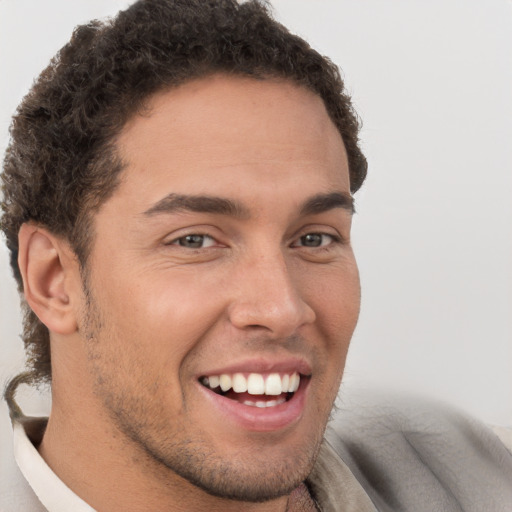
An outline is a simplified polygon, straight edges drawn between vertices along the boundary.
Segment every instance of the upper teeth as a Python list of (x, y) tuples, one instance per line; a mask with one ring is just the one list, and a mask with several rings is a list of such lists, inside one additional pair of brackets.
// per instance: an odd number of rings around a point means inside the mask
[(214, 375), (202, 378), (202, 383), (214, 389), (220, 386), (221, 390), (225, 392), (231, 389), (235, 392), (240, 393), (248, 392), (253, 395), (280, 395), (281, 393), (296, 392), (300, 383), (300, 377), (299, 373), (295, 372), (291, 374), (285, 374), (273, 373), (266, 375), (255, 373), (248, 374), (247, 378), (243, 373)]

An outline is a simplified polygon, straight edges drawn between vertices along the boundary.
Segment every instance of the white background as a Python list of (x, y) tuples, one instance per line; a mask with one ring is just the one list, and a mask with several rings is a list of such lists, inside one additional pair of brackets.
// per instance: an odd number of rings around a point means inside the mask
[[(512, 3), (508, 0), (310, 0), (275, 0), (276, 16), (340, 66), (364, 124), (362, 142), (369, 161), (369, 179), (356, 197), (358, 213), (354, 225), (354, 244), (360, 266), (363, 292), (362, 311), (344, 376), (348, 385), (395, 389), (422, 395), (431, 395), (457, 405), (489, 423), (512, 426)], [(5, 150), (10, 116), (38, 73), (65, 42), (76, 24), (113, 13), (129, 3), (122, 0), (0, 0), (0, 150)], [(0, 385), (22, 367), (23, 357), (17, 296), (7, 261), (7, 251), (0, 248)], [(31, 393), (23, 404), (30, 414), (44, 412), (39, 395)], [(7, 425), (2, 409), (2, 429)]]

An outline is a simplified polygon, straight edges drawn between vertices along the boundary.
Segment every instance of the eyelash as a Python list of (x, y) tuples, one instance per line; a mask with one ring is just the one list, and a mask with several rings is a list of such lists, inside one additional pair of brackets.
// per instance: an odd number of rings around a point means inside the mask
[[(338, 244), (342, 242), (340, 237), (329, 233), (315, 232), (310, 232), (298, 237), (290, 247), (303, 247), (315, 249), (325, 249), (334, 244)], [(173, 240), (165, 245), (172, 245), (190, 249), (206, 249), (215, 245), (215, 240), (211, 235), (196, 233), (192, 233)], [(319, 245), (313, 245), (309, 246), (304, 244), (304, 240), (308, 237), (312, 237), (313, 236), (319, 236), (325, 239), (326, 237), (330, 239), (330, 243), (323, 244), (323, 239)], [(202, 239), (196, 243), (201, 243), (201, 247), (188, 247), (182, 242), (188, 239), (193, 239), (196, 238)], [(210, 240), (214, 242), (206, 247), (203, 245), (205, 240)], [(297, 245), (298, 241), (302, 242), (301, 245)]]
[(210, 247), (215, 244), (212, 244), (206, 247), (203, 246), (199, 247), (188, 247), (181, 243), (183, 241), (187, 239), (191, 239), (197, 237), (197, 238), (201, 238), (204, 243), (204, 239), (208, 239), (214, 242), (215, 242), (215, 239), (209, 235), (197, 233), (192, 233), (194, 234), (189, 234), (175, 239), (168, 244), (165, 245), (175, 245), (180, 246), (185, 248), (196, 249), (201, 249)]
[[(339, 243), (341, 241), (340, 237), (334, 235), (329, 233), (315, 232), (311, 232), (303, 235), (298, 238), (298, 241), (301, 241), (303, 244), (298, 247), (306, 247), (316, 249), (324, 249), (333, 244)], [(321, 240), (320, 245), (315, 245), (309, 246), (304, 244), (304, 240), (308, 237), (312, 237), (317, 236), (330, 239), (330, 243), (324, 245)], [(291, 246), (296, 246), (297, 241)]]

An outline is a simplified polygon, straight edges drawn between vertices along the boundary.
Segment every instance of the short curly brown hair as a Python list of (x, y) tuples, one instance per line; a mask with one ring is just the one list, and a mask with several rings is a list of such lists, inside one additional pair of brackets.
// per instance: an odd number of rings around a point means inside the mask
[[(281, 77), (308, 88), (322, 98), (329, 114), (342, 136), (348, 156), (352, 193), (360, 187), (366, 175), (367, 164), (358, 144), (359, 123), (346, 93), (337, 67), (273, 19), (266, 4), (254, 0), (240, 4), (234, 0), (140, 0), (108, 22), (94, 21), (76, 28), (69, 43), (62, 48), (39, 77), (18, 108), (11, 125), (11, 140), (5, 156), (2, 179), (3, 200), (0, 226), (6, 237), (13, 271), (21, 293), (22, 283), (17, 261), (19, 229), (24, 222), (32, 221), (67, 239), (76, 253), (83, 270), (93, 237), (91, 220), (95, 212), (115, 191), (122, 168), (112, 142), (129, 118), (144, 109), (144, 102), (157, 91), (176, 86), (193, 79), (220, 72), (263, 79), (267, 77)], [(29, 370), (24, 380), (34, 383), (52, 381), (48, 330), (22, 300), (25, 313), (23, 338), (27, 353)]]

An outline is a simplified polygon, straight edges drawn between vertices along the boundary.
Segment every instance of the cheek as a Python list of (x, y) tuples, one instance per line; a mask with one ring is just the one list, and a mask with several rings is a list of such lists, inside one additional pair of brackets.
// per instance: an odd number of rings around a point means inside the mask
[(320, 269), (316, 276), (315, 283), (309, 285), (310, 304), (315, 310), (318, 325), (322, 330), (327, 339), (335, 339), (337, 345), (347, 346), (357, 323), (360, 307), (360, 286), (358, 270), (355, 261), (352, 258), (333, 268)]
[(212, 327), (222, 313), (223, 306), (219, 298), (218, 284), (211, 279), (196, 272), (176, 272), (168, 271), (152, 277), (149, 272), (118, 282), (101, 296), (108, 324), (117, 331), (117, 335), (126, 350), (132, 344), (145, 360), (155, 358), (155, 364), (161, 365), (166, 369), (179, 367), (186, 356)]
[(360, 287), (357, 269), (355, 262), (350, 267), (350, 271), (346, 271), (323, 281), (323, 293), (316, 309), (318, 327), (325, 342), (328, 356), (325, 369), (325, 377), (331, 400), (335, 399), (343, 373), (351, 339), (358, 320), (360, 305)]

